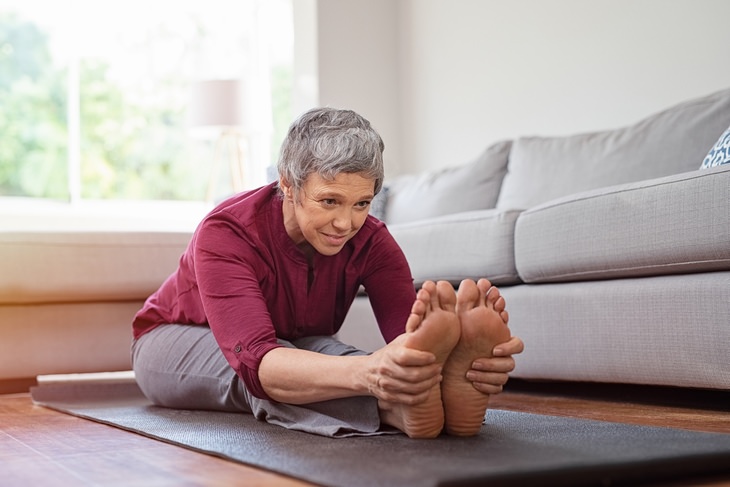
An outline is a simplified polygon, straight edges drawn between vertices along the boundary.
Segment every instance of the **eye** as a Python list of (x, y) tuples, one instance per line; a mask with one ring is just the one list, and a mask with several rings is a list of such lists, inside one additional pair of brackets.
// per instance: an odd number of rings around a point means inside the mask
[(327, 199), (322, 199), (321, 202), (324, 206), (333, 206), (337, 203), (335, 199), (329, 198), (325, 198)]
[(365, 201), (361, 201), (356, 204), (356, 208), (357, 207), (361, 209), (365, 209), (369, 207), (371, 202), (366, 200)]

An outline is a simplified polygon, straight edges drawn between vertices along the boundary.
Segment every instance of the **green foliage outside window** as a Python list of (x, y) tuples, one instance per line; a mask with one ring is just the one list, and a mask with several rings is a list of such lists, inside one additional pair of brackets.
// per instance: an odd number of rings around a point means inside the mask
[[(209, 168), (205, 161), (211, 157), (211, 147), (189, 137), (185, 123), (185, 109), (189, 84), (179, 76), (166, 75), (156, 78), (154, 83), (122, 87), (110, 74), (110, 66), (103, 60), (83, 58), (79, 63), (79, 89), (81, 197), (85, 199), (139, 199), (204, 200)], [(67, 166), (69, 158), (67, 108), (68, 66), (54, 64), (48, 38), (36, 25), (13, 14), (0, 15), (0, 196), (22, 196), (61, 199), (69, 199)], [(273, 71), (274, 111), (275, 131), (272, 150), (273, 161), (290, 119), (288, 94), (291, 86), (291, 69), (283, 67)]]
[(68, 197), (67, 190), (66, 158), (67, 150), (66, 115), (66, 92), (65, 73), (53, 67), (46, 37), (34, 24), (23, 21), (13, 15), (0, 16), (0, 194), (18, 196), (40, 196), (54, 198)]

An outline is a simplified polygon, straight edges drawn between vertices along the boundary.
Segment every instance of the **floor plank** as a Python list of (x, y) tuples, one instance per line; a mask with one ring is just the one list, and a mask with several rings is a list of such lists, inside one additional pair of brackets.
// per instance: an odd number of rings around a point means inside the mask
[(493, 397), (489, 405), (494, 408), (559, 416), (571, 416), (581, 418), (650, 426), (671, 427), (690, 430), (723, 433), (730, 433), (730, 392), (644, 386), (596, 384), (588, 383), (534, 383), (513, 380), (507, 392)]
[[(101, 424), (60, 413), (33, 404), (27, 393), (0, 395), (0, 485), (10, 487), (33, 485), (56, 486), (209, 486), (302, 487), (310, 484), (287, 477), (193, 451)], [(699, 431), (730, 433), (730, 393), (706, 391), (584, 384), (548, 384), (512, 381), (504, 393), (492, 398), (491, 408), (655, 426), (666, 426)], [(730, 475), (718, 477), (692, 479), (691, 485), (711, 487), (730, 486)], [(687, 480), (681, 480), (667, 485), (688, 485)]]
[(311, 484), (284, 476), (196, 452), (112, 427), (57, 412), (33, 404), (28, 394), (0, 395), (0, 484), (5, 487), (40, 485), (55, 487), (78, 486), (138, 486), (142, 487), (242, 485), (268, 487), (303, 487)]

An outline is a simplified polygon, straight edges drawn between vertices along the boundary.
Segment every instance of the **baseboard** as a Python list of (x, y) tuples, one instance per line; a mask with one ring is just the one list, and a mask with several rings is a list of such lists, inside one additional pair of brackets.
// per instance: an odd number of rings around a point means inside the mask
[(16, 393), (29, 392), (30, 388), (36, 386), (37, 382), (36, 378), (19, 378), (17, 379), (4, 379), (0, 380), (0, 394), (12, 394)]
[(638, 404), (670, 406), (708, 410), (727, 411), (730, 404), (730, 390), (689, 388), (652, 385), (586, 382), (578, 382), (522, 379), (511, 378), (503, 390), (510, 392), (554, 396), (569, 397), (607, 401), (627, 401)]

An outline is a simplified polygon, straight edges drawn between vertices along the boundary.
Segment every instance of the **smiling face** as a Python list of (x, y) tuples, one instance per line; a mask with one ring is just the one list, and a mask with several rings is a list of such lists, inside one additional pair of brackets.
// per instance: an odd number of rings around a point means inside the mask
[(284, 179), (279, 182), (285, 197), (283, 208), (284, 222), (288, 234), (297, 245), (308, 254), (313, 250), (321, 254), (329, 256), (337, 254), (350, 239), (357, 233), (364, 223), (369, 211), (370, 203), (374, 196), (375, 181), (358, 173), (340, 173), (332, 180), (325, 179), (313, 172), (305, 181), (298, 193)]

